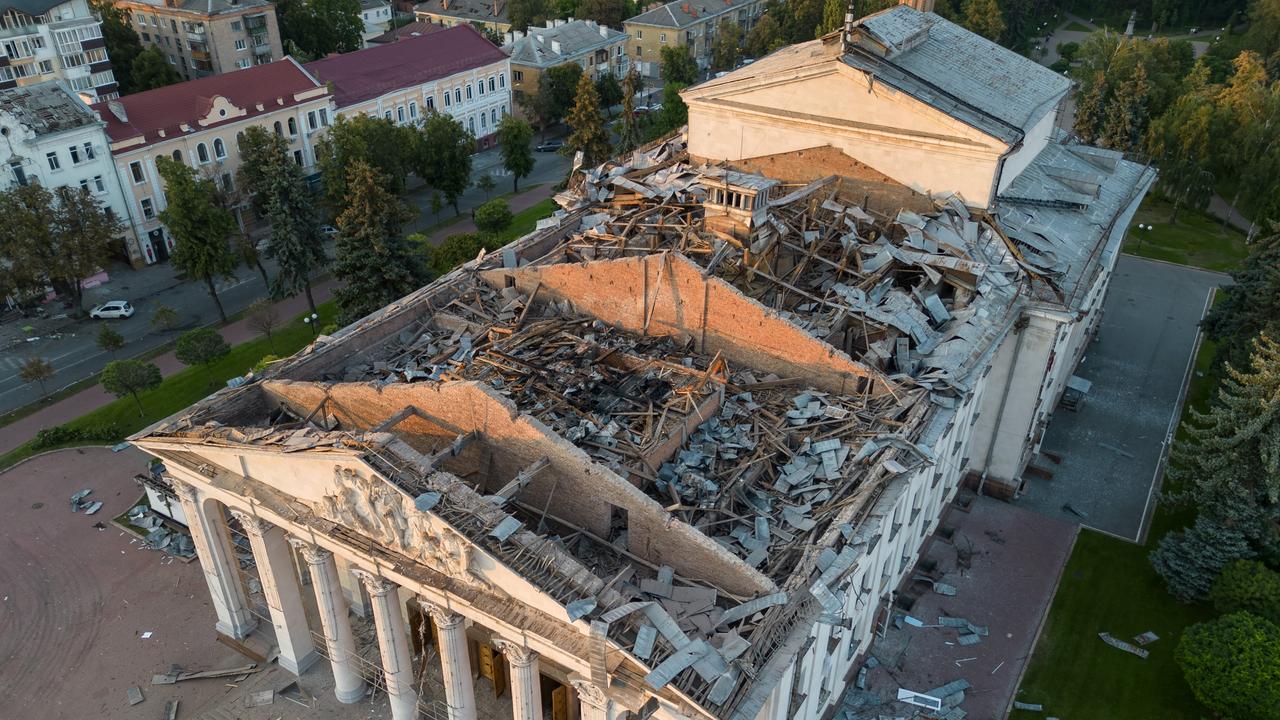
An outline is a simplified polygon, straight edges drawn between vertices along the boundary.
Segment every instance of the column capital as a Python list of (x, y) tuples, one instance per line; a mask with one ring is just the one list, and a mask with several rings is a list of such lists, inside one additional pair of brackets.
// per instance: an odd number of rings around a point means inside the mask
[(371, 596), (378, 597), (384, 597), (393, 591), (398, 585), (370, 571), (358, 568), (354, 568), (351, 572), (364, 584)]
[(194, 503), (198, 501), (199, 493), (195, 486), (170, 477), (170, 484), (180, 501)]
[(331, 551), (320, 547), (302, 538), (291, 536), (287, 538), (289, 543), (300, 553), (305, 561), (310, 565), (319, 565), (327, 562), (332, 555)]
[(508, 660), (514, 668), (528, 668), (538, 659), (538, 653), (527, 647), (514, 641), (503, 639), (496, 639), (491, 642)]
[(425, 600), (419, 599), (420, 604), (432, 617), (438, 629), (443, 631), (455, 629), (461, 626), (464, 620), (463, 616), (445, 607), (434, 604)]
[(260, 517), (241, 510), (232, 509), (231, 513), (240, 523), (245, 533), (252, 537), (260, 537), (275, 526), (268, 521)]
[(570, 683), (576, 691), (581, 702), (594, 708), (602, 711), (607, 709), (609, 704), (609, 699), (605, 692), (600, 687), (586, 679), (578, 678), (570, 678)]

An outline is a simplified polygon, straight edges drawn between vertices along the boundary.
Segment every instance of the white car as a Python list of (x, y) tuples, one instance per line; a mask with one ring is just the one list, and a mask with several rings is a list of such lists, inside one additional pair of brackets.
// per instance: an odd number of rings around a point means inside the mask
[(332, 225), (325, 224), (320, 226), (319, 229), (322, 234), (328, 237), (334, 237), (338, 234), (338, 230)]
[(134, 314), (135, 310), (128, 301), (122, 300), (113, 300), (93, 308), (90, 312), (90, 317), (96, 319), (125, 318), (129, 318)]

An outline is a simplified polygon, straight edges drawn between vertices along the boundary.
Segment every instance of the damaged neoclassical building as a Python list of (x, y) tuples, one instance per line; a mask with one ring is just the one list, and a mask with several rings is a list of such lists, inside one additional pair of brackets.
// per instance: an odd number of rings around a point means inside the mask
[(132, 439), (159, 459), (192, 533), (223, 635), (269, 635), (282, 666), (299, 673), (326, 657), (339, 701), (356, 702), (371, 688), (390, 697), (393, 718), (717, 718), (728, 720), (819, 718), (836, 703), (945, 505), (964, 481), (1009, 496), (1093, 330), (1126, 226), (1155, 173), (1114, 153), (1078, 144), (1053, 126), (1067, 81), (918, 7), (904, 5), (851, 23), (841, 34), (788, 48), (687, 92), (688, 132), (574, 176), (557, 213), (532, 234), (462, 267), (235, 388), (222, 391)]

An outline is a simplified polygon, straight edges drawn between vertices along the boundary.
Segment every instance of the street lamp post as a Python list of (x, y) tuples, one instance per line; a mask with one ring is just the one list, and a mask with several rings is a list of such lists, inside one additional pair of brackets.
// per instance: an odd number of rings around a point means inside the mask
[(308, 316), (304, 316), (303, 321), (305, 323), (313, 330), (313, 337), (318, 337), (319, 330), (318, 321), (318, 314), (312, 313)]

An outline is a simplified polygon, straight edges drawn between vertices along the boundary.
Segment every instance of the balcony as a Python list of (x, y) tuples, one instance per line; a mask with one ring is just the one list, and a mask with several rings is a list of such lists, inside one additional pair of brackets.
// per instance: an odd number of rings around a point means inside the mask
[(245, 16), (245, 26), (249, 33), (267, 32), (267, 19), (264, 14)]
[(253, 49), (253, 53), (256, 55), (270, 55), (272, 52), (272, 46), (268, 43), (263, 43), (261, 44), (254, 44)]
[(206, 42), (207, 38), (205, 31), (202, 29), (198, 31), (187, 31), (186, 36), (188, 42), (199, 43)]
[(190, 49), (190, 55), (193, 61), (206, 61), (210, 60), (210, 55), (207, 49), (197, 49), (195, 46)]

